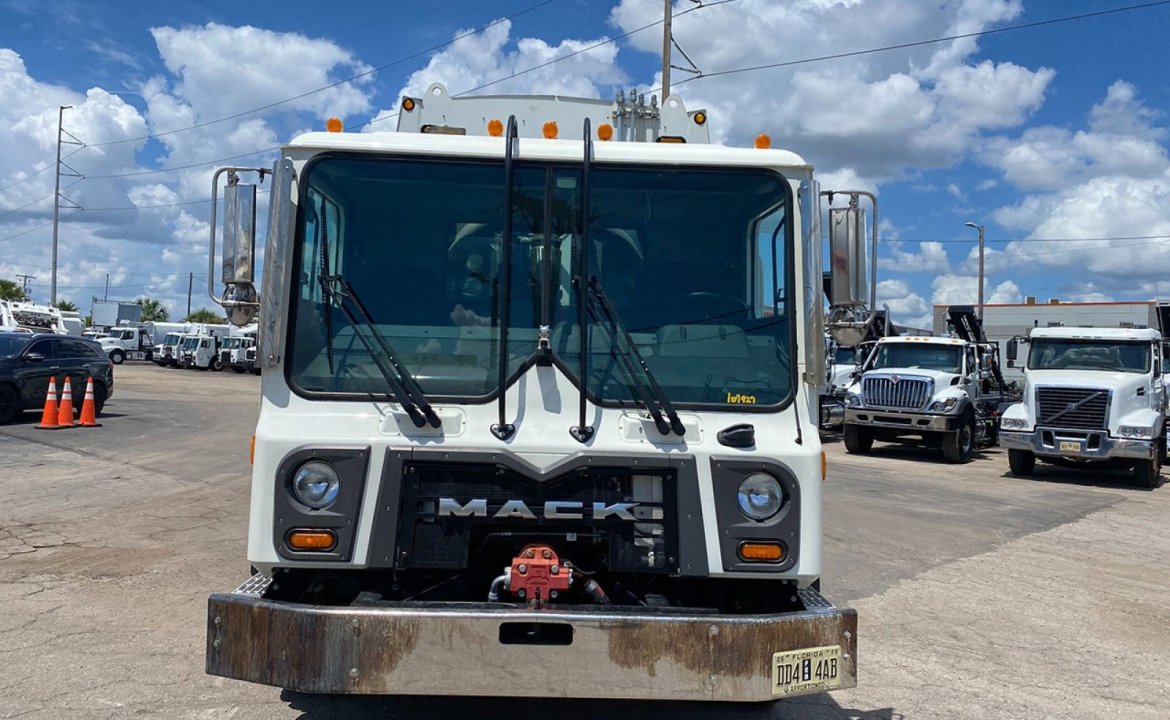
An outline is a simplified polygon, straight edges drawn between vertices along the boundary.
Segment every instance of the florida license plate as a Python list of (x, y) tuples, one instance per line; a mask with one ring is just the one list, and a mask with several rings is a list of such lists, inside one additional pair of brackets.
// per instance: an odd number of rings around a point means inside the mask
[(1061, 441), (1059, 446), (1061, 452), (1067, 452), (1080, 453), (1082, 450), (1082, 443), (1078, 441)]
[(774, 653), (772, 663), (772, 694), (777, 697), (836, 689), (841, 686), (842, 662), (842, 654), (840, 646), (828, 646), (815, 648)]

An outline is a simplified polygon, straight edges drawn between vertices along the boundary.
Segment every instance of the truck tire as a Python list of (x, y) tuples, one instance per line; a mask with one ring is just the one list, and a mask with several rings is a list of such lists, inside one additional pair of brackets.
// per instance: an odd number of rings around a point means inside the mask
[(1028, 477), (1034, 474), (1036, 459), (1035, 454), (1026, 450), (1008, 449), (1008, 456), (1009, 467), (1012, 474), (1021, 477)]
[(874, 437), (872, 428), (850, 424), (844, 424), (844, 443), (847, 451), (852, 454), (867, 454), (871, 451), (874, 441)]
[(111, 362), (116, 365), (119, 365), (123, 363), (125, 359), (125, 353), (121, 350), (116, 349), (111, 352), (109, 357)]
[(1160, 484), (1160, 478), (1164, 441), (1160, 441), (1160, 447), (1156, 450), (1152, 459), (1146, 460), (1138, 460), (1134, 462), (1133, 474), (1134, 484), (1139, 487), (1154, 489)]
[(943, 434), (942, 449), (944, 458), (948, 463), (963, 464), (970, 462), (974, 455), (975, 449), (975, 430), (973, 421), (966, 417), (958, 430)]
[(219, 372), (223, 370), (224, 368), (223, 362), (220, 358), (216, 357), (211, 362), (209, 366), (211, 370)]

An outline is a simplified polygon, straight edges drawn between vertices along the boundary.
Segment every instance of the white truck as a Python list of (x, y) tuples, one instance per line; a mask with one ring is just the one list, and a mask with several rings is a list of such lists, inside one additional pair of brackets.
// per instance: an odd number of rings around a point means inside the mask
[[(227, 337), (231, 331), (231, 326), (224, 324), (186, 323), (156, 323), (156, 343), (158, 350), (155, 354), (155, 362), (161, 366), (182, 367), (182, 346), (188, 335), (212, 335), (220, 338)], [(165, 331), (161, 339), (157, 335)]]
[[(230, 368), (237, 373), (252, 372), (255, 366), (255, 338), (247, 335), (240, 335), (227, 338), (220, 346), (220, 360), (223, 367)], [(247, 351), (253, 350), (250, 359)]]
[[(256, 574), (233, 592), (213, 595), (208, 604), (206, 669), (210, 674), (314, 693), (339, 693), (763, 701), (854, 686), (857, 644), (856, 611), (835, 607), (821, 595), (823, 452), (816, 428), (823, 359), (820, 196), (809, 162), (758, 137), (755, 149), (709, 145), (705, 111), (687, 111), (679, 98), (620, 97), (616, 102), (558, 97), (452, 97), (435, 84), (421, 97), (404, 99), (397, 133), (344, 133), (334, 118), (331, 132), (302, 134), (283, 147), (273, 169), (223, 168), (213, 176), (213, 198), (226, 172), (223, 266), (218, 265), (213, 203), (209, 293), (240, 326), (260, 312), (261, 405), (254, 441), (248, 559)], [(271, 188), (262, 295), (254, 287), (255, 186), (239, 182), (244, 173), (259, 173)], [(864, 253), (834, 260), (834, 273), (864, 261)], [(213, 286), (221, 266), (226, 290)]]
[(224, 329), (205, 327), (203, 332), (185, 335), (179, 352), (179, 362), (182, 367), (192, 369), (221, 371), (225, 367), (220, 354), (221, 345), (228, 337), (228, 329)]
[[(1008, 450), (1009, 467), (1014, 475), (1027, 476), (1034, 474), (1036, 460), (1085, 468), (1107, 462), (1132, 466), (1134, 484), (1150, 488), (1158, 486), (1162, 461), (1166, 451), (1166, 391), (1163, 373), (1162, 335), (1152, 329), (1053, 327), (1033, 329), (1024, 341), (1028, 344), (1023, 400), (1005, 409), (999, 443)], [(1019, 338), (1008, 342), (1009, 363), (1017, 359)]]
[(7, 331), (39, 333), (69, 334), (69, 330), (63, 320), (61, 311), (56, 307), (23, 301), (5, 300), (0, 300), (0, 331)]
[(97, 340), (108, 356), (111, 362), (115, 364), (121, 364), (127, 360), (138, 360), (153, 361), (157, 348), (152, 334), (146, 326), (122, 326), (111, 328), (108, 335)]
[(848, 452), (858, 454), (870, 453), (875, 439), (890, 442), (920, 442), (941, 448), (945, 460), (952, 463), (969, 463), (979, 445), (995, 445), (998, 436), (1000, 408), (1005, 399), (1006, 388), (999, 366), (997, 345), (987, 342), (973, 308), (963, 306), (948, 308), (951, 325), (958, 337), (889, 337), (878, 340), (862, 366), (861, 373), (847, 391), (843, 441)]

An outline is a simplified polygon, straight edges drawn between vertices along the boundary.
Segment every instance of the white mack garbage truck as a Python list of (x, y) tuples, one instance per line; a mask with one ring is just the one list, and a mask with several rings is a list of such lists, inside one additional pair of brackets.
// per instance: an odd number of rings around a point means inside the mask
[[(346, 133), (331, 119), (330, 132), (302, 134), (283, 147), (273, 169), (223, 168), (213, 176), (214, 197), (225, 172), (222, 293), (209, 281), (209, 292), (237, 325), (249, 324), (258, 310), (262, 397), (254, 444), (248, 559), (256, 573), (236, 590), (209, 598), (206, 668), (210, 674), (308, 692), (764, 701), (855, 685), (858, 618), (821, 596), (823, 455), (817, 431), (818, 387), (824, 375), (819, 194), (809, 163), (759, 137), (755, 149), (708, 145), (707, 115), (670, 96), (660, 105), (639, 95), (608, 101), (554, 97), (452, 97), (435, 84), (421, 97), (404, 99), (397, 133)], [(256, 185), (239, 182), (254, 172), (272, 187), (262, 292), (256, 292), (253, 272)], [(220, 274), (213, 209), (210, 261), (213, 276)], [(854, 253), (833, 263), (837, 273), (865, 260)]]
[[(1025, 477), (1034, 474), (1036, 459), (1063, 465), (1088, 468), (1106, 462), (1131, 466), (1135, 485), (1157, 487), (1166, 446), (1166, 396), (1161, 333), (1152, 329), (1054, 327), (1033, 329), (1024, 341), (1028, 344), (1023, 401), (1010, 406), (1003, 414), (1000, 444), (1007, 449), (1011, 473)], [(1020, 338), (1009, 340), (1007, 352), (1010, 363), (1016, 360)]]

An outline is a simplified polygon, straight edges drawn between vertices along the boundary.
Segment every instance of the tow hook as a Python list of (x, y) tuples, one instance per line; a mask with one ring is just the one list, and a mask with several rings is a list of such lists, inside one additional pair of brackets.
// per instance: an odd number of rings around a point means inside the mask
[[(557, 598), (571, 587), (573, 580), (573, 569), (570, 563), (563, 563), (555, 551), (550, 546), (537, 544), (525, 547), (512, 561), (511, 565), (504, 573), (493, 581), (488, 597), (489, 601), (499, 601), (502, 591), (506, 591), (520, 600), (538, 606)], [(593, 597), (594, 591), (587, 591)]]

